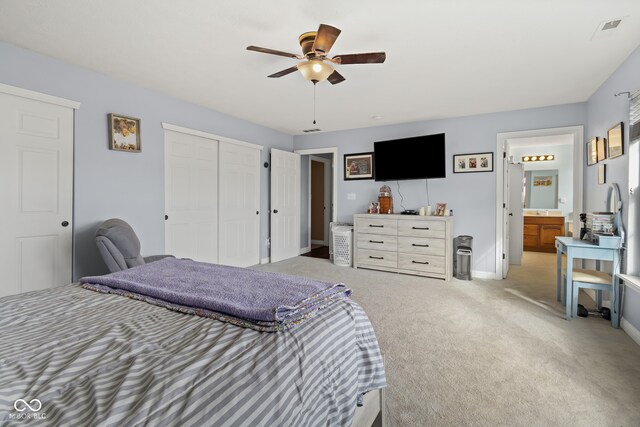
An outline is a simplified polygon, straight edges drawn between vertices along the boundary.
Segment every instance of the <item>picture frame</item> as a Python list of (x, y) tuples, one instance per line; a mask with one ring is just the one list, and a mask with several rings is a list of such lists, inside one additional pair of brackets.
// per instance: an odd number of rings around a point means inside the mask
[(344, 154), (344, 181), (373, 179), (375, 178), (374, 169), (374, 152), (367, 152), (365, 153), (360, 153)]
[(111, 150), (141, 153), (141, 136), (140, 119), (112, 113), (108, 114), (109, 140), (109, 149)]
[(436, 204), (434, 212), (433, 216), (445, 216), (446, 209), (447, 203), (436, 203)]
[(606, 164), (600, 164), (602, 165), (598, 165), (598, 184), (605, 184), (606, 182)]
[(608, 140), (607, 153), (609, 159), (611, 159), (622, 156), (624, 153), (624, 123), (620, 122), (608, 129), (607, 136)]
[(601, 138), (603, 139), (597, 141), (597, 162), (601, 162), (607, 158), (607, 138)]
[(484, 153), (457, 154), (453, 156), (453, 173), (493, 172), (494, 169), (493, 152), (488, 152)]
[(586, 157), (587, 166), (595, 165), (598, 161), (597, 152), (597, 143), (599, 138), (597, 137), (592, 137), (587, 143)]

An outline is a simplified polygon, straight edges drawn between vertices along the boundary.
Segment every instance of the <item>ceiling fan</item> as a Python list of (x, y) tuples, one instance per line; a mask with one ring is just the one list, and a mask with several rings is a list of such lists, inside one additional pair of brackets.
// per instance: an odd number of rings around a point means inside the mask
[(311, 81), (315, 84), (326, 79), (332, 84), (338, 84), (346, 79), (335, 70), (332, 64), (340, 64), (344, 65), (351, 64), (384, 63), (386, 56), (385, 52), (363, 53), (340, 55), (329, 58), (328, 53), (342, 30), (329, 25), (320, 24), (318, 31), (306, 32), (299, 36), (298, 40), (302, 50), (302, 55), (254, 46), (248, 46), (247, 50), (292, 58), (302, 61), (296, 65), (268, 76), (270, 78), (277, 78), (287, 75), (296, 71), (300, 71), (304, 78)]

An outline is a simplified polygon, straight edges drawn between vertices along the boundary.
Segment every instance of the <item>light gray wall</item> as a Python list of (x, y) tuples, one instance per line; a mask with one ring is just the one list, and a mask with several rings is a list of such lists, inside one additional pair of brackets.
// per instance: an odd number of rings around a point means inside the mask
[[(105, 273), (106, 269), (95, 246), (93, 235), (99, 223), (108, 218), (119, 217), (131, 223), (142, 241), (143, 254), (164, 253), (164, 138), (161, 122), (166, 122), (240, 140), (263, 145), (262, 162), (269, 160), (269, 147), (291, 151), (293, 138), (289, 135), (134, 85), (30, 51), (0, 41), (0, 82), (81, 102), (81, 107), (75, 114), (74, 225), (74, 279), (87, 275)], [(107, 114), (111, 112), (141, 118), (142, 153), (134, 154), (107, 150)], [(261, 167), (261, 257), (268, 257), (266, 239), (269, 233), (269, 170)]]
[[(446, 156), (447, 178), (429, 180), (430, 202), (433, 207), (436, 202), (447, 202), (447, 209), (454, 209), (454, 235), (467, 234), (474, 236), (474, 271), (495, 272), (495, 223), (496, 181), (495, 172), (486, 173), (452, 174), (453, 154), (485, 152), (495, 152), (497, 133), (504, 132), (567, 126), (582, 125), (586, 122), (586, 105), (581, 103), (550, 107), (402, 124), (298, 136), (294, 137), (294, 149), (305, 149), (337, 146), (340, 166), (344, 154), (373, 151), (373, 142), (377, 141), (445, 132), (446, 136)], [(341, 169), (338, 173), (338, 221), (353, 221), (352, 214), (365, 212), (370, 202), (377, 200), (378, 190), (383, 183), (367, 180), (345, 182)], [(427, 205), (425, 180), (400, 181), (400, 189), (404, 198), (404, 206), (409, 209)], [(393, 192), (395, 209), (400, 210), (400, 199), (396, 182), (389, 182)], [(356, 200), (347, 200), (348, 192), (356, 195)], [(494, 162), (502, 161), (494, 156)]]
[[(624, 122), (624, 155), (618, 158), (605, 160), (607, 183), (617, 183), (620, 188), (623, 205), (623, 218), (627, 231), (627, 245), (626, 264), (628, 273), (638, 275), (640, 271), (640, 190), (637, 185), (640, 173), (639, 164), (630, 164), (630, 150), (638, 154), (640, 142), (635, 142), (630, 146), (628, 137), (629, 123), (629, 103), (626, 95), (615, 97), (616, 93), (640, 90), (640, 48), (637, 48), (624, 62), (590, 98), (587, 103), (587, 126), (585, 134), (587, 140), (593, 136), (606, 137), (608, 129), (618, 122)], [(585, 187), (584, 185), (586, 211), (599, 211), (605, 208), (607, 185), (597, 185), (597, 165), (585, 167)], [(625, 303), (623, 309), (623, 315), (635, 328), (640, 329), (640, 294), (633, 290), (628, 290), (625, 295)], [(630, 196), (629, 189), (633, 189), (634, 194)], [(631, 181), (634, 188), (630, 188)]]

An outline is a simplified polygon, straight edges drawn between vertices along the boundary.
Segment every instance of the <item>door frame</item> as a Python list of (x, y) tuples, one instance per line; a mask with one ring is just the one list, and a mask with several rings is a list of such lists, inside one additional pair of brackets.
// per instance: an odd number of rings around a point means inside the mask
[[(338, 147), (324, 147), (326, 148), (306, 149), (294, 150), (294, 153), (311, 156), (317, 154), (333, 154), (332, 163), (332, 205), (330, 222), (337, 221), (338, 199), (338, 193), (337, 189), (338, 179), (338, 166), (337, 168), (338, 151)], [(304, 253), (310, 251), (310, 243), (311, 237), (309, 232), (308, 243), (308, 248), (301, 248), (300, 253)]]
[(496, 154), (499, 160), (495, 162), (496, 168), (496, 225), (495, 244), (496, 248), (495, 255), (495, 272), (494, 279), (503, 280), (503, 259), (505, 234), (509, 231), (503, 227), (505, 210), (503, 189), (505, 174), (503, 159), (506, 154), (506, 144), (508, 139), (562, 135), (572, 135), (573, 139), (573, 224), (574, 232), (580, 228), (579, 219), (579, 213), (583, 211), (583, 180), (584, 146), (584, 125), (575, 126), (497, 133)]
[[(309, 155), (308, 161), (309, 165), (309, 198), (308, 202), (309, 207), (308, 222), (308, 246), (315, 242), (319, 242), (311, 239), (311, 162), (314, 161), (324, 163), (324, 178), (323, 176), (325, 191), (324, 202), (325, 206), (331, 203), (331, 200), (327, 196), (327, 190), (331, 185), (331, 174), (328, 168), (332, 165), (332, 160), (312, 155)], [(329, 245), (329, 225), (331, 218), (329, 215), (329, 211), (325, 208), (323, 220), (324, 240), (322, 243), (325, 247)]]

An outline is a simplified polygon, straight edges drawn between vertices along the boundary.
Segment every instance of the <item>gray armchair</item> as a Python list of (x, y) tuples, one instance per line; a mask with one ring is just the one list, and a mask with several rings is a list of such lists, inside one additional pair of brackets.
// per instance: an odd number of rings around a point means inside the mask
[(132, 267), (152, 262), (168, 257), (174, 257), (171, 255), (157, 255), (146, 257), (142, 257), (140, 251), (141, 245), (139, 240), (131, 226), (123, 220), (114, 218), (103, 222), (97, 230), (95, 235), (96, 243), (100, 253), (111, 273), (124, 270)]

